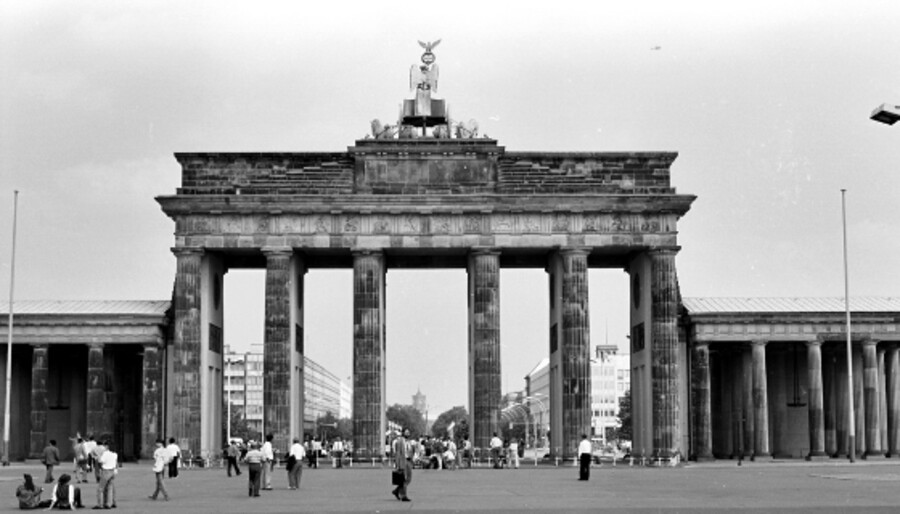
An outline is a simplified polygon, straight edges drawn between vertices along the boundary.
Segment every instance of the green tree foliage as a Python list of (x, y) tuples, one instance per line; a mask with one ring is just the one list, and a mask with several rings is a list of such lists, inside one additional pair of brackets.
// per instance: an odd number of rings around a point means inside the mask
[(456, 423), (453, 427), (453, 435), (455, 439), (461, 439), (469, 435), (468, 416), (468, 412), (464, 406), (456, 406), (440, 414), (433, 424), (431, 430), (433, 436), (438, 437), (449, 436), (448, 429), (451, 423)]
[(425, 420), (423, 415), (411, 405), (405, 405), (395, 404), (388, 407), (386, 415), (388, 420), (395, 423), (404, 428), (409, 428), (412, 437), (418, 437), (425, 434)]

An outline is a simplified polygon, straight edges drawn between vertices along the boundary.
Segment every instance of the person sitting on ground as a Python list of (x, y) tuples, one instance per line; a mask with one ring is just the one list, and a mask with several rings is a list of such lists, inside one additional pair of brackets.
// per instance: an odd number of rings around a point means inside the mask
[(50, 500), (41, 501), (40, 497), (44, 489), (35, 486), (32, 475), (28, 474), (24, 474), (24, 482), (17, 487), (16, 496), (19, 502), (19, 508), (23, 510), (30, 510), (47, 507), (51, 504)]
[(68, 474), (64, 474), (59, 477), (58, 481), (54, 486), (52, 493), (51, 500), (48, 510), (54, 508), (62, 510), (73, 510), (84, 507), (81, 500), (81, 491), (79, 487), (74, 486), (70, 483), (71, 478)]

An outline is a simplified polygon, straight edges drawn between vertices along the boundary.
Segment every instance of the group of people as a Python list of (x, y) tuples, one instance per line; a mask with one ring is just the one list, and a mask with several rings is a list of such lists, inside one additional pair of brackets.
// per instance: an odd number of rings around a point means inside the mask
[[(94, 436), (89, 436), (86, 441), (79, 433), (72, 439), (73, 445), (75, 483), (88, 483), (88, 473), (93, 473), (97, 483), (97, 502), (93, 509), (107, 509), (116, 508), (115, 491), (115, 477), (118, 471), (118, 454), (112, 450), (109, 441), (95, 441)], [(16, 495), (21, 509), (53, 508), (72, 509), (83, 507), (80, 487), (72, 484), (72, 477), (68, 474), (62, 474), (57, 481), (53, 479), (53, 469), (61, 463), (59, 450), (55, 440), (50, 440), (48, 445), (43, 450), (41, 460), (46, 469), (45, 483), (54, 483), (50, 499), (42, 500), (43, 488), (35, 487), (32, 475), (24, 474), (24, 482), (17, 489)]]
[(490, 448), (492, 466), (496, 469), (507, 467), (515, 469), (519, 469), (520, 460), (523, 456), (524, 450), (524, 443), (515, 439), (507, 439), (505, 441), (498, 436), (497, 432), (494, 432), (489, 444)]
[[(238, 458), (248, 466), (248, 496), (253, 497), (260, 497), (260, 490), (272, 490), (272, 478), (276, 463), (276, 459), (272, 444), (274, 438), (273, 434), (267, 434), (262, 445), (252, 440), (248, 442), (248, 450), (241, 457), (241, 452), (234, 441), (230, 442), (225, 452), (228, 463), (227, 472), (230, 478), (232, 466), (238, 476), (242, 473), (237, 463)], [(299, 438), (294, 438), (286, 457), (286, 466), (288, 481), (288, 490), (299, 490), (302, 475), (303, 465), (307, 452), (305, 447), (300, 442)]]

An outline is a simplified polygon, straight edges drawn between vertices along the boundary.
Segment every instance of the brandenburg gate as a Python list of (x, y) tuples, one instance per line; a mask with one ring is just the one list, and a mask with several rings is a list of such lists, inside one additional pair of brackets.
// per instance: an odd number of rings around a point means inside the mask
[(437, 99), (437, 67), (431, 42), (410, 75), (415, 98), (405, 100), (395, 127), (372, 121), (372, 134), (339, 153), (177, 153), (183, 179), (175, 194), (156, 198), (165, 213), (175, 221), (174, 335), (168, 362), (166, 431), (196, 451), (217, 451), (222, 444), (223, 338), (223, 274), (234, 268), (265, 268), (264, 430), (275, 435), (275, 447), (287, 448), (291, 438), (302, 435), (303, 390), (304, 273), (311, 268), (353, 268), (353, 458), (366, 459), (383, 454), (386, 425), (386, 382), (385, 275), (390, 268), (466, 268), (468, 275), (468, 393), (472, 442), (486, 448), (493, 431), (499, 431), (501, 391), (500, 270), (504, 267), (544, 268), (548, 273), (551, 400), (551, 443), (566, 457), (574, 456), (582, 433), (590, 433), (591, 406), (588, 268), (619, 268), (629, 273), (635, 434), (643, 426), (652, 437), (653, 454), (664, 460), (687, 454), (685, 351), (678, 337), (677, 224), (696, 197), (677, 194), (669, 179), (676, 153), (513, 152), (478, 134), (476, 123), (452, 123), (443, 100)]

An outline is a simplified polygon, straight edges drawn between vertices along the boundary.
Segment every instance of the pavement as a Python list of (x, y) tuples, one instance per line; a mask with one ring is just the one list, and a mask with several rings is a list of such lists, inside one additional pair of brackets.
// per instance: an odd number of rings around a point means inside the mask
[[(229, 479), (223, 468), (184, 468), (177, 479), (165, 480), (172, 501), (148, 500), (155, 484), (150, 462), (125, 463), (117, 476), (117, 513), (180, 513), (373, 512), (488, 512), (509, 513), (532, 512), (578, 513), (599, 512), (780, 512), (851, 513), (864, 512), (900, 512), (900, 458), (877, 461), (831, 461), (821, 462), (787, 461), (751, 462), (721, 461), (686, 465), (676, 468), (656, 468), (621, 465), (593, 465), (589, 482), (577, 481), (578, 469), (572, 466), (524, 465), (518, 469), (496, 470), (484, 467), (461, 470), (415, 470), (408, 494), (414, 501), (402, 504), (391, 495), (390, 468), (367, 464), (335, 469), (328, 467), (313, 469), (304, 468), (299, 491), (288, 490), (285, 469), (276, 469), (273, 479), (274, 491), (263, 491), (260, 498), (247, 497), (247, 473)], [(38, 463), (15, 463), (0, 469), (0, 490), (5, 491), (0, 506), (1, 512), (17, 510), (14, 492), (24, 472), (32, 474), (38, 482), (45, 472)], [(87, 511), (95, 504), (96, 483), (80, 484)], [(55, 475), (72, 472), (69, 464), (56, 468)]]

